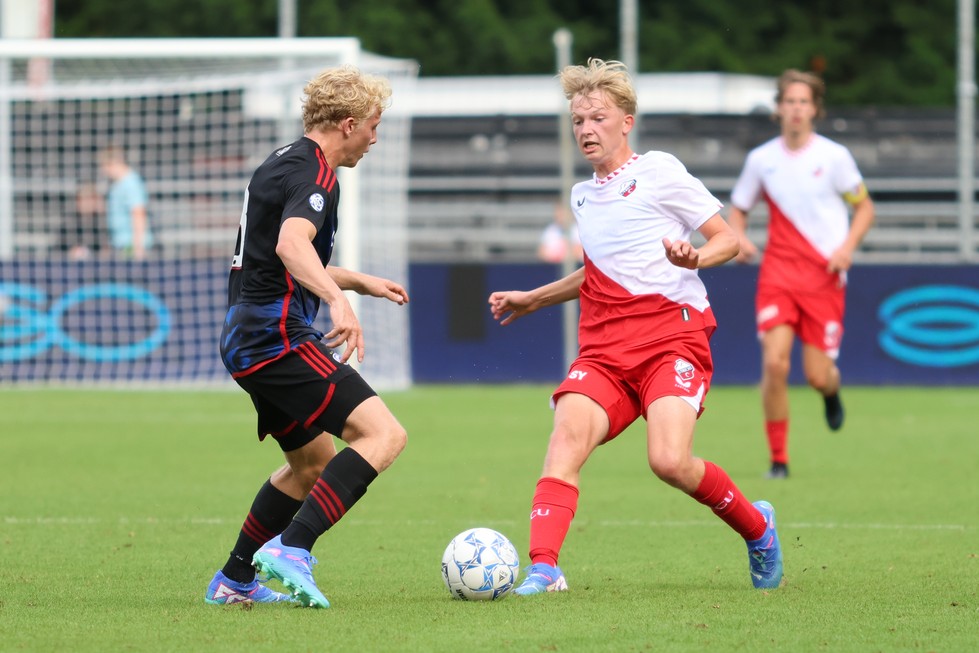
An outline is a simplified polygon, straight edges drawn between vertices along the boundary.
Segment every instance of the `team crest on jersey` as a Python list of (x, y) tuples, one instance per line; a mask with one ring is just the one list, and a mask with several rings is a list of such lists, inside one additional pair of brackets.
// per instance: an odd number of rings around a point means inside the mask
[(635, 191), (637, 187), (637, 183), (635, 179), (632, 179), (625, 182), (620, 186), (618, 190), (619, 194), (623, 197), (627, 197)]
[(318, 193), (313, 193), (309, 198), (309, 203), (315, 212), (319, 212), (323, 210), (325, 202), (323, 196)]
[(292, 145), (288, 145), (276, 151), (276, 156), (281, 156), (285, 153), (289, 151), (291, 149)]
[(675, 379), (676, 385), (685, 389), (690, 389), (696, 370), (692, 364), (681, 358), (677, 358), (674, 364)]

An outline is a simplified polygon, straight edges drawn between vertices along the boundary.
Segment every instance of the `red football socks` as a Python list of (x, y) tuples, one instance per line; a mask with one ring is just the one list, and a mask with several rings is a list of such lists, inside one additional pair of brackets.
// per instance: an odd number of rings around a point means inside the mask
[(755, 540), (763, 536), (766, 529), (766, 524), (763, 516), (744, 496), (723, 469), (708, 461), (704, 461), (705, 465), (705, 475), (697, 489), (692, 496), (699, 502), (711, 508), (713, 512), (747, 540)]
[(788, 419), (783, 420), (771, 421), (765, 421), (765, 428), (771, 455), (771, 462), (786, 464), (788, 463), (787, 445), (788, 427)]
[(530, 548), (529, 552), (532, 563), (544, 563), (556, 567), (558, 556), (576, 510), (579, 492), (575, 486), (555, 478), (545, 477), (538, 481), (534, 495), (530, 520)]

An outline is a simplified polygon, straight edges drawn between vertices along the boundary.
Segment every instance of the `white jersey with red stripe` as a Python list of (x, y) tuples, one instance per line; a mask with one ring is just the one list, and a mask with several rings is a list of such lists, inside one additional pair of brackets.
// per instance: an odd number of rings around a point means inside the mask
[(801, 287), (816, 290), (827, 284), (838, 284), (839, 278), (825, 271), (829, 257), (845, 241), (849, 228), (849, 211), (843, 195), (857, 191), (864, 181), (849, 150), (844, 146), (818, 134), (813, 134), (804, 148), (793, 151), (788, 149), (781, 137), (776, 137), (757, 147), (748, 154), (742, 171), (732, 191), (731, 203), (746, 213), (763, 198), (769, 207), (769, 235), (761, 270), (761, 280), (785, 287)]
[(722, 205), (674, 156), (663, 152), (652, 151), (633, 157), (609, 176), (577, 183), (572, 189), (571, 202), (585, 256), (585, 278), (580, 291), (579, 345), (581, 354), (620, 355), (679, 332), (712, 329), (716, 324), (708, 302), (706, 290), (696, 271), (675, 266), (667, 260), (662, 240), (689, 241), (693, 232), (719, 211)]

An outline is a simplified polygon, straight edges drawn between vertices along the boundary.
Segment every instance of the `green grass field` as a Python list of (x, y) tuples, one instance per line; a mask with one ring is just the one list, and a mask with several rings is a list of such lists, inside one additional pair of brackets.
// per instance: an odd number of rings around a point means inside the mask
[(467, 603), (451, 599), (439, 576), (440, 555), (452, 535), (471, 526), (486, 525), (506, 533), (526, 558), (529, 506), (549, 431), (548, 386), (425, 387), (384, 397), (409, 431), (408, 449), (337, 527), (318, 541), (316, 578), (334, 607), (324, 611), (277, 605), (215, 607), (203, 604), (204, 587), (225, 559), (256, 490), (282, 459), (275, 444), (256, 442), (251, 404), (243, 392), (101, 392), (5, 389), (0, 399), (0, 651), (558, 651), (863, 651), (968, 652), (979, 650), (979, 443), (976, 388), (847, 388), (848, 423), (838, 434), (824, 428), (817, 396), (802, 388), (792, 389), (792, 479), (765, 481), (766, 457), (757, 392), (752, 388), (715, 387), (699, 425), (695, 452), (722, 465), (751, 500), (766, 498), (775, 504), (785, 559), (785, 585), (768, 593), (751, 589), (744, 543), (704, 507), (655, 479), (649, 471), (639, 424), (599, 451), (584, 468), (581, 501), (561, 559), (571, 592), (488, 603)]

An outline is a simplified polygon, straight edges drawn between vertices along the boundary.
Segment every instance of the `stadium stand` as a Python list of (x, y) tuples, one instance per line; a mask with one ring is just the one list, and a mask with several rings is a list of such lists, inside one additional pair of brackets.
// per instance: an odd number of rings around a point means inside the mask
[[(553, 218), (553, 203), (563, 190), (559, 172), (558, 113), (565, 106), (552, 77), (534, 76), (422, 79), (404, 110), (412, 114), (408, 193), (409, 260), (420, 262), (533, 262), (539, 233)], [(955, 124), (953, 111), (865, 110), (834, 113), (820, 125), (822, 132), (849, 145), (867, 176), (879, 208), (879, 223), (865, 242), (861, 258), (870, 262), (953, 261), (957, 256), (958, 229), (955, 199)], [(777, 132), (770, 116), (773, 80), (755, 76), (702, 74), (642, 74), (638, 83), (641, 105), (652, 109), (640, 119), (640, 149), (661, 149), (676, 155), (725, 202), (747, 150)], [(258, 134), (271, 146), (278, 142), (274, 120), (238, 115), (232, 105), (222, 113), (195, 115), (189, 131), (210, 134), (227, 143), (222, 157), (181, 160), (141, 161), (151, 197), (152, 215), (163, 250), (171, 255), (225, 256), (229, 232), (237, 223), (242, 183), (255, 163), (256, 151), (234, 150), (237, 130)], [(39, 219), (36, 210), (21, 212), (16, 237), (17, 252), (43, 257), (51, 248), (57, 218)], [(46, 209), (54, 216), (63, 214), (73, 190), (67, 183), (58, 198), (46, 193)], [(35, 110), (34, 119), (53, 124), (63, 107), (51, 106)], [(761, 211), (752, 222), (753, 235), (761, 242), (766, 230)], [(143, 126), (140, 141), (155, 139), (159, 124)], [(590, 175), (590, 169), (575, 155), (575, 179)], [(29, 182), (19, 185), (20, 192), (30, 195)], [(78, 167), (92, 168), (81, 153)]]
[[(415, 94), (400, 108), (412, 115), (408, 189), (409, 260), (413, 262), (533, 262), (540, 233), (553, 217), (553, 205), (561, 193), (558, 112), (565, 108), (553, 78), (545, 75), (508, 78), (449, 78), (420, 80)], [(960, 263), (955, 109), (871, 109), (833, 110), (819, 125), (820, 132), (849, 146), (866, 177), (877, 207), (878, 219), (859, 252), (858, 263)], [(638, 150), (656, 149), (673, 153), (725, 203), (748, 150), (778, 133), (770, 116), (773, 81), (764, 77), (709, 74), (669, 75), (640, 75), (640, 104), (651, 109), (640, 117)], [(194, 116), (193, 133), (228, 134), (222, 159), (197, 159), (140, 162), (151, 198), (152, 218), (164, 252), (181, 256), (225, 256), (229, 231), (237, 225), (242, 184), (254, 164), (255, 151), (234, 151), (234, 133), (246, 129), (271, 145), (278, 142), (276, 121), (235, 114), (233, 105), (223, 114)], [(69, 181), (53, 193), (43, 188), (44, 205), (35, 207), (28, 202), (17, 213), (14, 239), (18, 254), (44, 257), (51, 251), (60, 215), (65, 214), (74, 189)], [(763, 244), (766, 231), (764, 209), (756, 208), (749, 225), (755, 241)], [(64, 107), (53, 105), (35, 109), (31, 120), (54, 124)], [(26, 175), (17, 186), (18, 197), (34, 197), (33, 179)], [(590, 168), (574, 154), (574, 180), (590, 176)], [(144, 144), (153, 140), (159, 125), (142, 126)], [(93, 168), (84, 153), (76, 155), (78, 169)]]
[[(522, 262), (534, 260), (537, 237), (553, 217), (553, 203), (562, 191), (559, 167), (558, 118), (544, 115), (436, 116), (414, 117), (409, 175), (409, 235), (412, 261), (451, 262), (463, 261)], [(876, 202), (878, 220), (859, 252), (859, 263), (952, 263), (960, 260), (956, 167), (956, 127), (954, 110), (863, 109), (830, 111), (818, 131), (847, 145), (855, 155)], [(767, 111), (755, 110), (747, 113), (657, 113), (640, 116), (639, 150), (656, 149), (673, 153), (725, 203), (749, 149), (778, 133)], [(755, 209), (750, 225), (755, 240), (764, 243), (766, 220), (763, 209)], [(591, 171), (575, 157), (575, 179), (587, 177)]]

